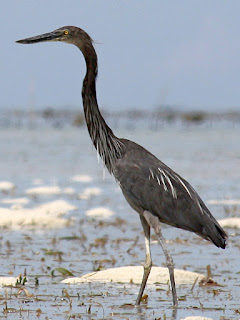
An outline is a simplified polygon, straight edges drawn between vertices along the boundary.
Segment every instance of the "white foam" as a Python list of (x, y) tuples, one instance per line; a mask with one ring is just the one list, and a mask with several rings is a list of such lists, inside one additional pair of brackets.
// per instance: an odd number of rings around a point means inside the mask
[(107, 218), (113, 215), (114, 213), (114, 212), (107, 208), (102, 207), (98, 207), (96, 208), (90, 209), (85, 212), (86, 215), (91, 217), (100, 218)]
[(208, 200), (208, 204), (213, 205), (240, 205), (240, 199), (224, 199), (220, 200)]
[(12, 182), (6, 181), (0, 181), (0, 191), (4, 192), (8, 192), (13, 191), (16, 187)]
[(18, 279), (17, 277), (0, 277), (0, 286), (15, 286)]
[(226, 218), (224, 219), (218, 220), (218, 221), (221, 226), (221, 227), (226, 228), (236, 228), (240, 229), (240, 218)]
[(71, 181), (76, 182), (88, 183), (92, 181), (93, 179), (91, 176), (87, 175), (76, 175), (72, 177), (71, 180)]
[(182, 320), (213, 320), (215, 319), (205, 317), (197, 316), (188, 316), (190, 317), (182, 318), (180, 319)]
[(59, 195), (61, 193), (61, 189), (57, 186), (40, 186), (42, 187), (37, 187), (28, 189), (24, 192), (27, 192), (25, 193), (32, 196), (43, 195)]
[(100, 195), (102, 191), (100, 190), (102, 189), (98, 188), (94, 187), (96, 188), (88, 188), (84, 189), (84, 191), (80, 194), (79, 195), (80, 199), (88, 199), (94, 196)]
[[(84, 282), (92, 282), (96, 281), (101, 282), (133, 283), (137, 284), (141, 284), (142, 280), (143, 272), (143, 267), (139, 266), (124, 266), (126, 267), (112, 268), (87, 274), (81, 277), (77, 278), (69, 278), (62, 281), (64, 283), (72, 284)], [(205, 278), (205, 276), (201, 274), (193, 272), (178, 269), (174, 269), (175, 281), (177, 285), (184, 284), (193, 284), (197, 280), (198, 282)], [(168, 268), (158, 267), (152, 267), (150, 275), (149, 274), (148, 284), (153, 284), (158, 283), (165, 284), (169, 284), (169, 273)]]
[(18, 229), (23, 226), (28, 226), (35, 227), (42, 226), (47, 228), (64, 227), (68, 221), (68, 220), (62, 216), (71, 210), (73, 210), (77, 208), (64, 200), (58, 200), (56, 201), (48, 202), (43, 204), (36, 207), (28, 208), (0, 208), (0, 226), (5, 227), (9, 227), (13, 228)]
[(25, 198), (14, 198), (10, 199), (4, 199), (0, 201), (0, 203), (9, 204), (19, 204), (23, 205), (29, 203), (29, 199)]

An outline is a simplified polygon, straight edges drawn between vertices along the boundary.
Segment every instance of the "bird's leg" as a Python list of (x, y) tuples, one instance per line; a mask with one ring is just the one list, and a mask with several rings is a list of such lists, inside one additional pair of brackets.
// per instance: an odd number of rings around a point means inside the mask
[(158, 240), (161, 246), (166, 259), (166, 261), (169, 272), (171, 286), (173, 299), (173, 306), (177, 306), (178, 304), (176, 289), (174, 275), (174, 267), (173, 260), (167, 249), (166, 242), (162, 235), (162, 233), (160, 223), (158, 218), (149, 212), (148, 211), (144, 211), (144, 217), (149, 225), (153, 228), (158, 238)]
[(175, 283), (174, 272), (174, 266), (172, 257), (169, 253), (167, 249), (166, 242), (162, 235), (160, 224), (155, 231), (156, 235), (157, 235), (158, 239), (163, 251), (166, 258), (166, 261), (169, 272), (171, 286), (173, 299), (173, 306), (177, 306), (178, 304), (176, 289)]
[(143, 216), (140, 216), (141, 222), (143, 227), (145, 238), (146, 254), (146, 258), (144, 266), (144, 272), (141, 285), (138, 296), (136, 301), (136, 305), (139, 305), (141, 301), (142, 296), (151, 270), (152, 264), (151, 254), (150, 249), (150, 227), (146, 220)]

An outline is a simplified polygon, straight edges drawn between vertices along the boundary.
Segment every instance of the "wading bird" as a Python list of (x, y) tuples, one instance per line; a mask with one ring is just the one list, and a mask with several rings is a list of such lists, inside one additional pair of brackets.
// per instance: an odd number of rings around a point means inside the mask
[(93, 143), (109, 172), (114, 175), (122, 190), (123, 194), (131, 207), (139, 213), (145, 237), (146, 257), (142, 281), (136, 302), (139, 306), (152, 266), (150, 247), (150, 227), (154, 230), (164, 253), (169, 272), (174, 306), (178, 305), (174, 276), (174, 266), (172, 258), (167, 249), (161, 230), (162, 223), (193, 232), (205, 239), (213, 242), (216, 246), (224, 249), (226, 247), (227, 235), (212, 215), (197, 193), (190, 184), (152, 154), (141, 146), (129, 140), (116, 137), (105, 121), (100, 112), (98, 106), (96, 92), (96, 79), (98, 71), (97, 57), (91, 37), (82, 29), (71, 26), (66, 26), (47, 33), (17, 41), (18, 43), (27, 44), (50, 41), (59, 41), (76, 45), (81, 51), (86, 61), (86, 74), (83, 81), (82, 92), (83, 107), (88, 130)]

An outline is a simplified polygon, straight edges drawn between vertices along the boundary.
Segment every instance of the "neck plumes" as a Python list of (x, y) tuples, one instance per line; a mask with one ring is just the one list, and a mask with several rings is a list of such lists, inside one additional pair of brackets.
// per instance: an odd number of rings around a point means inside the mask
[(118, 158), (122, 157), (123, 149), (122, 151), (123, 146), (121, 142), (113, 133), (106, 123), (99, 110), (97, 101), (96, 92), (97, 63), (97, 56), (94, 48), (91, 42), (83, 47), (80, 47), (85, 59), (87, 68), (86, 75), (83, 82), (82, 93), (83, 104), (86, 122), (89, 133), (92, 141), (97, 151), (110, 173), (112, 173), (114, 164)]

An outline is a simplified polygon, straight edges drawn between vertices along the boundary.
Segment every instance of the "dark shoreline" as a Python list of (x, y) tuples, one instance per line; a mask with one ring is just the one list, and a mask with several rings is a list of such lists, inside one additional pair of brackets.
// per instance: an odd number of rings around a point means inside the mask
[[(142, 127), (156, 130), (163, 126), (178, 126), (182, 127), (197, 126), (201, 127), (218, 126), (240, 126), (240, 111), (234, 110), (229, 111), (211, 112), (199, 110), (194, 111), (178, 110), (166, 107), (162, 107), (154, 110), (134, 110), (114, 111), (107, 109), (102, 109), (102, 113), (107, 122), (111, 126), (117, 128), (123, 128), (132, 129)], [(74, 126), (78, 127), (85, 126), (84, 113), (75, 109), (62, 109), (47, 107), (40, 110), (33, 111), (17, 110), (4, 110), (0, 111), (0, 128), (42, 127), (43, 126), (60, 128), (65, 127)]]

